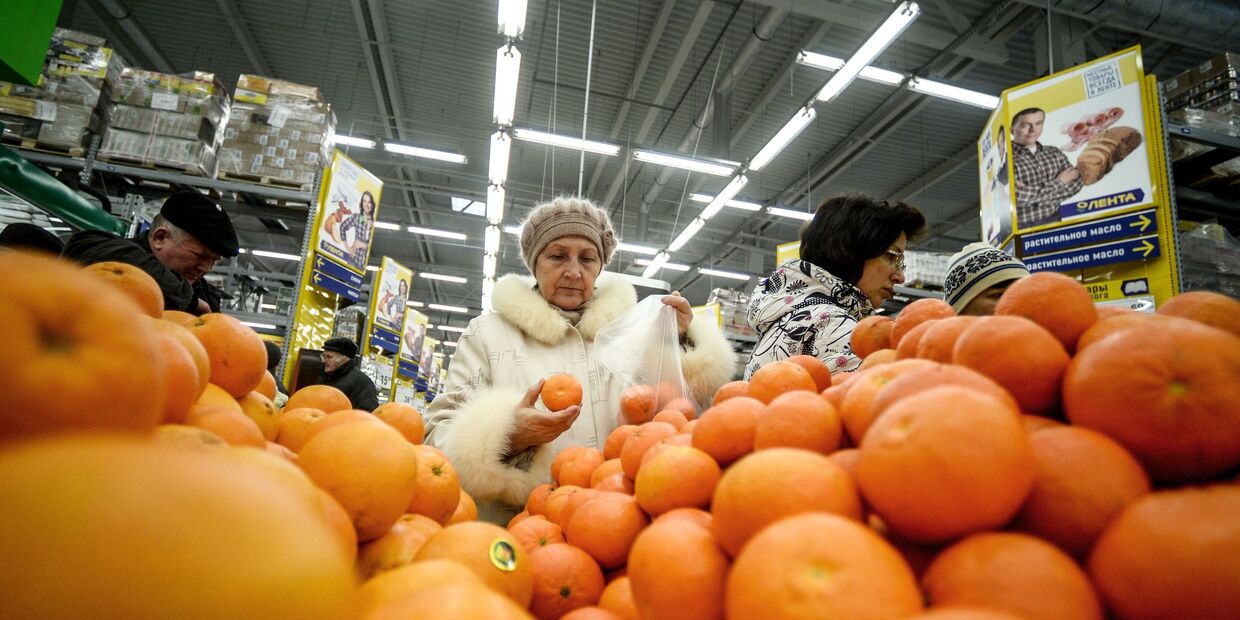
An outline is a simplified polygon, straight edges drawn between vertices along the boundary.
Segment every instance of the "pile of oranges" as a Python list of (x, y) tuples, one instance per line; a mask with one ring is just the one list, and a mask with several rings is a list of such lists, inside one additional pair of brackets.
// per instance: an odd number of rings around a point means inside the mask
[[(508, 528), (482, 523), (447, 457), (422, 443), (423, 421), (415, 409), (395, 403), (361, 413), (336, 389), (319, 385), (295, 392), (281, 411), (271, 404), (276, 390), (258, 335), (227, 316), (163, 312), (158, 287), (141, 271), (110, 263), (83, 269), (51, 259), (1, 254), (0, 346), (9, 362), (0, 377), (0, 558), (0, 599), (12, 617), (536, 618), (947, 618), (1240, 618), (1240, 303), (1212, 293), (1186, 293), (1166, 303), (1154, 315), (1098, 310), (1078, 282), (1056, 274), (1036, 274), (1010, 286), (993, 318), (958, 317), (942, 301), (918, 300), (893, 320), (875, 316), (859, 323), (851, 341), (862, 368), (833, 376), (813, 357), (796, 356), (721, 387), (705, 410), (659, 397), (658, 387), (633, 386), (618, 403), (625, 420), (601, 446), (564, 449)], [(554, 411), (581, 403), (581, 386), (563, 374), (544, 383), (543, 404)]]

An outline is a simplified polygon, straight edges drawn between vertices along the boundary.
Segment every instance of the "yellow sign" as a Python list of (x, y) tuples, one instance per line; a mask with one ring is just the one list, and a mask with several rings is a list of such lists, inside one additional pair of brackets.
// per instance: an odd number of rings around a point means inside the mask
[(695, 320), (701, 319), (716, 325), (721, 332), (723, 328), (723, 321), (721, 309), (721, 304), (717, 303), (708, 304), (701, 306), (693, 306), (692, 310)]
[(978, 142), (979, 200), (980, 209), (981, 239), (996, 247), (1002, 247), (1010, 240), (1013, 228), (1012, 189), (1009, 161), (1010, 151), (1007, 122), (1007, 106), (1001, 102), (988, 121), (981, 137)]
[(400, 337), (403, 326), (408, 296), (412, 281), (413, 272), (385, 255), (379, 270), (373, 277), (366, 331), (369, 346), (393, 354), (398, 353), (400, 346)]
[(358, 274), (363, 274), (368, 260), (374, 227), (382, 193), (383, 182), (339, 151), (334, 151), (330, 170), (322, 185), (319, 202), (320, 213), (316, 221), (314, 251)]
[(800, 241), (795, 241), (777, 245), (776, 250), (776, 265), (781, 264), (787, 260), (799, 258)]

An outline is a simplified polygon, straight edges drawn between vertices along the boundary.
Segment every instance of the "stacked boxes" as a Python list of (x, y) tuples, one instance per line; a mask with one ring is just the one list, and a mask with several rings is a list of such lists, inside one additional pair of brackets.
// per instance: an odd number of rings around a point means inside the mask
[(213, 74), (201, 72), (179, 75), (173, 75), (138, 69), (125, 69), (114, 85), (106, 112), (107, 124), (99, 154), (106, 158), (174, 168), (193, 174), (214, 176), (217, 156), (223, 135), (222, 129), (229, 110), (229, 98), (222, 85)]
[(53, 34), (38, 86), (29, 86), (0, 82), (0, 120), (6, 125), (5, 136), (14, 139), (33, 141), (43, 146), (60, 148), (77, 155), (89, 145), (90, 137), (98, 132), (103, 124), (98, 104), (105, 99), (123, 70), (123, 64), (99, 37), (57, 28)]
[(950, 261), (950, 254), (944, 253), (917, 251), (909, 250), (904, 255), (906, 264), (904, 272), (906, 280), (904, 286), (924, 288), (942, 289)]
[(1240, 296), (1240, 243), (1228, 233), (1226, 228), (1216, 223), (1196, 224), (1181, 221), (1179, 234), (1182, 276), (1181, 287), (1182, 291), (1201, 290), (1220, 292), (1235, 298)]
[(1240, 102), (1240, 53), (1226, 52), (1184, 72), (1164, 82), (1168, 103), (1167, 107), (1169, 111), (1187, 107), (1209, 110), (1234, 102)]
[(306, 188), (314, 183), (316, 174), (327, 164), (333, 145), (336, 120), (329, 104), (324, 103), (317, 88), (279, 80), (243, 74), (239, 76), (232, 109), (225, 132), (219, 167), (220, 176), (279, 182)]
[(723, 333), (726, 337), (736, 339), (751, 339), (756, 336), (754, 330), (748, 323), (747, 314), (750, 297), (748, 293), (730, 288), (715, 288), (710, 293), (706, 304), (719, 303), (723, 326)]

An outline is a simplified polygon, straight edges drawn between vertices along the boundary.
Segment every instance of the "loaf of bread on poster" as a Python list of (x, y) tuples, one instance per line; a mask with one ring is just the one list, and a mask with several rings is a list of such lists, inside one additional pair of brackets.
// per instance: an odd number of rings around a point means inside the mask
[(1117, 126), (1102, 131), (1090, 138), (1075, 164), (1084, 185), (1094, 184), (1111, 171), (1115, 164), (1121, 161), (1134, 151), (1142, 142), (1141, 132), (1133, 127)]

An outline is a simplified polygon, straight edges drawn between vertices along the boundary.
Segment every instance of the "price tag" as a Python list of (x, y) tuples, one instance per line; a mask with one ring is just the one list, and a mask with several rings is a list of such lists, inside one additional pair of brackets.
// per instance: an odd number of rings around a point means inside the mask
[(35, 101), (34, 119), (50, 122), (54, 122), (56, 118), (58, 108), (56, 103), (38, 100), (40, 101)]
[(176, 111), (179, 103), (179, 98), (177, 94), (163, 93), (152, 93), (151, 108), (156, 109), (172, 111)]

